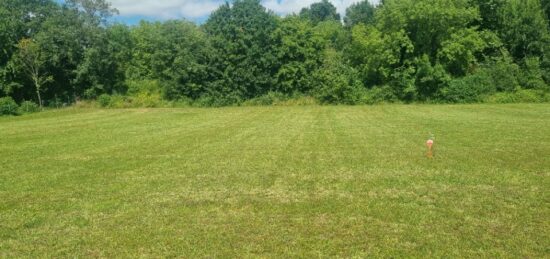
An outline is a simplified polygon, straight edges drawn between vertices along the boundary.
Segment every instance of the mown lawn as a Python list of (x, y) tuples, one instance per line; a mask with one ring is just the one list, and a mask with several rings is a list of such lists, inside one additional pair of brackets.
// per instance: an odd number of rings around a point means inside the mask
[[(399, 105), (352, 107), (340, 106), (223, 108), (219, 109), (145, 109), (123, 110), (68, 109), (18, 117), (0, 118), (0, 257), (132, 257), (279, 257), (283, 258), (336, 256), (343, 257), (385, 256), (402, 257), (550, 257), (550, 105), (473, 105), (457, 106)], [(425, 157), (425, 143), (431, 131), (436, 136), (436, 158), (431, 160)]]

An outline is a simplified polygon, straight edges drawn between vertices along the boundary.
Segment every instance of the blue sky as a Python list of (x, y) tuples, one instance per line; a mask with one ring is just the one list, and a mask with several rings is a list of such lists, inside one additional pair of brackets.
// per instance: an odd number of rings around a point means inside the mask
[[(184, 18), (188, 20), (200, 23), (204, 22), (212, 11), (225, 2), (225, 0), (110, 0), (113, 6), (119, 10), (120, 15), (114, 18), (115, 21), (131, 24), (137, 24), (140, 20), (159, 21), (170, 19), (179, 19)], [(284, 15), (295, 12), (299, 12), (302, 8), (320, 0), (261, 0), (264, 6), (280, 15)], [(347, 7), (361, 0), (330, 0), (337, 8), (339, 12), (343, 15)], [(375, 4), (379, 0), (370, 0)]]

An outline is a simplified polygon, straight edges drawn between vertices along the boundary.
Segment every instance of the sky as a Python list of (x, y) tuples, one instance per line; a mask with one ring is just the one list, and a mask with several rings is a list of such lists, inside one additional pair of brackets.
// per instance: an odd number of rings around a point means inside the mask
[[(207, 19), (209, 14), (226, 1), (224, 0), (110, 0), (113, 6), (119, 10), (120, 15), (114, 18), (116, 21), (131, 24), (135, 24), (142, 20), (157, 21), (161, 21), (169, 19), (180, 19), (182, 18), (199, 23), (203, 22)], [(280, 15), (284, 15), (299, 11), (304, 7), (306, 7), (321, 0), (262, 0), (262, 4), (269, 9)], [(337, 8), (339, 13), (343, 16), (347, 7), (361, 0), (330, 0)], [(377, 3), (379, 0), (369, 0), (373, 3)]]

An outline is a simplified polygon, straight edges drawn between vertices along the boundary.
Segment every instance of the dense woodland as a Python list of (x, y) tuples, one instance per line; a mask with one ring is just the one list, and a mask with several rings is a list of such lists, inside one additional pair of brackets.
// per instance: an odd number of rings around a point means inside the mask
[(313, 98), (321, 103), (348, 104), (387, 102), (434, 102), (457, 103), (481, 102), (491, 97), (522, 93), (535, 99), (539, 96), (548, 96), (550, 79), (550, 0), (385, 0), (376, 6), (364, 1), (348, 7), (345, 17), (340, 17), (333, 5), (326, 0), (316, 3), (296, 14), (281, 17), (263, 7), (259, 0), (235, 0), (220, 6), (201, 26), (183, 19), (160, 22), (145, 22), (132, 26), (110, 22), (118, 12), (103, 0), (68, 0), (63, 4), (50, 0), (0, 0), (0, 97), (10, 96), (18, 103), (29, 101), (47, 106), (68, 105), (80, 100), (96, 100), (105, 106), (116, 100), (146, 104), (158, 100), (210, 106), (236, 105), (248, 102), (270, 103), (273, 99), (296, 98)]

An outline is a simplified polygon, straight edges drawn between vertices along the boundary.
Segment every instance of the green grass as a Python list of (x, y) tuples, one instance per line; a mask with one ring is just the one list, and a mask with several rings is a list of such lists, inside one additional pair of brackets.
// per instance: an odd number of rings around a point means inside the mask
[[(279, 257), (283, 258), (336, 256), (341, 257), (389, 256), (402, 257), (549, 257), (550, 250), (550, 105), (395, 105), (364, 107), (333, 106), (224, 108), (220, 109), (145, 109), (123, 110), (71, 109), (0, 119), (0, 257)], [(436, 137), (436, 159), (425, 158), (425, 142), (431, 131)]]

